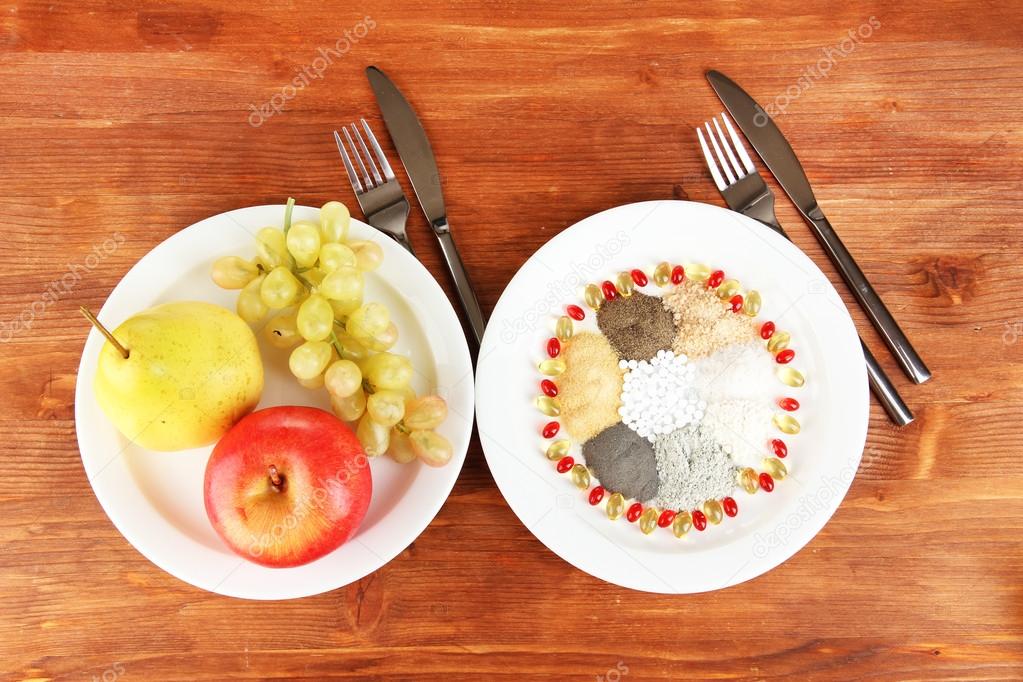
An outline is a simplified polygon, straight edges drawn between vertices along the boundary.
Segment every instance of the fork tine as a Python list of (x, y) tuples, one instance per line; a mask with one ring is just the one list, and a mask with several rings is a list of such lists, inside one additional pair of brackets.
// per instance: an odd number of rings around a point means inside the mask
[(705, 122), (705, 127), (710, 140), (725, 176), (728, 181), (728, 185), (734, 184), (736, 179), (727, 162), (722, 152), (709, 123)]
[(374, 178), (378, 186), (383, 184), (383, 180), (378, 169), (361, 133), (354, 123), (352, 123), (351, 127), (360, 146), (364, 156), (368, 164)]
[(719, 171), (716, 163), (707, 145), (700, 127), (696, 130), (703, 153), (708, 167), (719, 191), (722, 191), (727, 187)]
[(729, 133), (737, 153), (745, 166), (747, 173), (752, 173), (756, 171), (752, 161), (747, 152), (744, 145), (734, 129), (727, 115), (723, 111), (721, 116)]
[(379, 162), (385, 178), (389, 181), (396, 179), (391, 167), (367, 121), (364, 118), (360, 120), (367, 137)]
[(367, 190), (374, 188), (373, 182), (364, 164), (357, 147), (352, 137), (347, 128), (342, 128), (343, 132), (348, 144), (361, 172)]
[(712, 119), (719, 139), (735, 171), (736, 176), (741, 179), (745, 174), (734, 154), (728, 140), (725, 136), (720, 126), (716, 117)]
[(333, 133), (347, 173), (351, 184), (356, 194), (361, 194), (365, 191), (354, 168), (338, 132), (335, 130)]

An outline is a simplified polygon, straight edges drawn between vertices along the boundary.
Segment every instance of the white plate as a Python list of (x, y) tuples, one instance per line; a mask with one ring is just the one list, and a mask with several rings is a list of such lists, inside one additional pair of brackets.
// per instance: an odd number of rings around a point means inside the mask
[[(212, 446), (172, 453), (153, 453), (130, 443), (105, 419), (93, 395), (93, 379), (103, 338), (94, 330), (86, 341), (76, 386), (76, 429), (84, 466), (96, 495), (110, 519), (127, 540), (156, 565), (185, 582), (219, 594), (252, 599), (285, 599), (317, 594), (346, 585), (378, 569), (407, 547), (430, 523), (449, 494), (463, 464), (472, 429), (473, 383), (471, 360), (461, 325), (445, 294), (427, 270), (405, 250), (369, 226), (352, 219), (352, 237), (377, 241), (385, 253), (382, 267), (366, 277), (366, 299), (386, 303), (401, 334), (394, 351), (410, 356), (417, 371), (414, 386), (418, 392), (435, 391), (448, 401), (450, 415), (439, 431), (453, 443), (455, 457), (442, 469), (419, 464), (399, 465), (386, 456), (372, 460), (373, 494), (369, 510), (357, 534), (338, 550), (312, 563), (297, 568), (271, 569), (248, 562), (227, 550), (210, 525), (203, 505), (203, 476)], [(282, 224), (284, 206), (257, 206), (215, 215), (173, 235), (141, 259), (118, 284), (99, 313), (100, 319), (112, 329), (133, 314), (160, 303), (176, 300), (203, 300), (233, 309), (237, 292), (218, 289), (208, 277), (213, 260), (226, 254), (254, 255), (254, 234), (261, 226)], [(287, 354), (261, 342), (267, 380), (259, 408), (277, 405), (310, 405), (329, 409), (325, 391), (310, 391), (298, 386), (287, 369)], [(317, 219), (319, 209), (295, 206), (294, 220)]]
[[(577, 568), (611, 583), (638, 590), (665, 593), (693, 593), (724, 588), (758, 576), (791, 557), (821, 529), (838, 506), (856, 472), (864, 446), (868, 417), (868, 389), (861, 346), (846, 308), (822, 272), (791, 243), (755, 221), (714, 206), (689, 202), (659, 201), (621, 206), (590, 217), (562, 232), (536, 252), (516, 274), (498, 302), (483, 340), (477, 374), (477, 424), (485, 454), (499, 488), (518, 517), (547, 547)], [(648, 537), (624, 519), (608, 522), (601, 504), (595, 507), (542, 455), (546, 443), (538, 432), (547, 419), (534, 408), (540, 376), (536, 370), (555, 321), (569, 303), (581, 304), (582, 286), (640, 266), (648, 271), (662, 261), (705, 263), (718, 267), (764, 296), (760, 319), (772, 319), (792, 334), (797, 366), (808, 376), (804, 388), (785, 390), (800, 400), (801, 434), (788, 437), (790, 475), (769, 494), (736, 492), (740, 513), (701, 533), (693, 530), (681, 541), (662, 528)], [(578, 445), (571, 452), (579, 462)], [(586, 324), (594, 324), (588, 310)]]

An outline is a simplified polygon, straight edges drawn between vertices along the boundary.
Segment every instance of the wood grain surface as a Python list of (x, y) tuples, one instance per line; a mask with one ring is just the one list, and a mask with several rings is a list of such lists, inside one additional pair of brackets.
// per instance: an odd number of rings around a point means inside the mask
[[(1019, 288), (1023, 272), (1023, 4), (903, 1), (827, 3), (775, 0), (754, 3), (318, 2), (46, 2), (26, 0), (0, 6), (0, 479), (0, 673), (6, 679), (68, 680), (379, 679), (769, 679), (904, 680), (1023, 679), (1023, 306)], [(87, 327), (75, 311), (80, 303), (97, 309), (124, 273), (160, 241), (210, 214), (296, 195), (311, 205), (337, 197), (355, 206), (329, 131), (362, 115), (383, 129), (362, 69), (372, 63), (389, 70), (419, 110), (437, 153), (455, 236), (487, 313), (523, 260), (547, 240), (584, 216), (626, 202), (673, 197), (723, 204), (702, 164), (692, 128), (721, 109), (702, 73), (720, 68), (775, 108), (831, 220), (935, 373), (925, 386), (909, 385), (849, 297), (845, 298), (861, 331), (919, 417), (911, 427), (896, 430), (873, 403), (865, 457), (847, 498), (826, 528), (790, 561), (756, 580), (722, 591), (685, 598), (643, 594), (610, 586), (571, 567), (541, 545), (503, 502), (474, 437), (463, 473), (442, 512), (415, 543), (380, 571), (342, 590), (297, 601), (259, 604), (215, 596), (183, 584), (150, 564), (117, 533), (94, 497), (79, 458), (72, 410), (76, 373)], [(790, 204), (780, 196), (780, 222), (838, 285), (839, 280)], [(417, 209), (409, 229), (427, 267), (448, 287), (438, 249)], [(847, 51), (842, 42), (874, 18), (878, 25)], [(339, 52), (321, 71), (320, 49)], [(117, 249), (99, 258), (104, 242), (116, 237)]]

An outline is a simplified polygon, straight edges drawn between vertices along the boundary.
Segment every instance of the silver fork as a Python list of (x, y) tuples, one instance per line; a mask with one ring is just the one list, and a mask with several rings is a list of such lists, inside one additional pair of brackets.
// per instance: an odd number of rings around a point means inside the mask
[[(391, 237), (414, 255), (414, 251), (406, 233), (406, 225), (409, 212), (409, 204), (378, 141), (365, 119), (360, 119), (366, 140), (354, 123), (342, 130), (351, 153), (351, 158), (338, 132), (334, 131), (335, 139), (357, 200), (369, 224)], [(373, 151), (371, 155), (366, 138)], [(353, 157), (357, 165), (353, 165)]]
[[(777, 220), (774, 195), (771, 189), (766, 185), (727, 116), (723, 112), (720, 116), (728, 133), (727, 138), (717, 119), (704, 123), (707, 136), (714, 151), (713, 155), (701, 128), (696, 129), (703, 154), (714, 181), (730, 209), (752, 218), (770, 227), (787, 239), (787, 235)], [(905, 426), (914, 420), (913, 415), (876, 359), (861, 339), (871, 389), (894, 423)]]

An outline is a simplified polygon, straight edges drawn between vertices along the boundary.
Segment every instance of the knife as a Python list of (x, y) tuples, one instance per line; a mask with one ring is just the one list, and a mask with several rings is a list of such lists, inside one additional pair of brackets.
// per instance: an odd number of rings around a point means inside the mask
[(809, 225), (831, 260), (905, 373), (916, 383), (922, 383), (930, 379), (931, 373), (922, 360), (831, 225), (820, 208), (802, 166), (788, 142), (766, 111), (733, 81), (719, 72), (711, 70), (707, 72), (707, 79), (735, 121)]
[(482, 338), (485, 322), (479, 303), (451, 234), (441, 187), (439, 173), (431, 146), (421, 123), (408, 101), (390, 79), (378, 67), (370, 66), (365, 71), (382, 113), (385, 124), (406, 171), (420, 205), (436, 236), (455, 285), (456, 291), (470, 328), (478, 347)]

